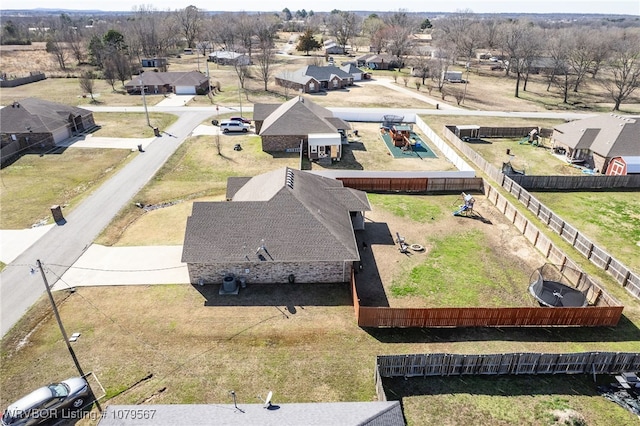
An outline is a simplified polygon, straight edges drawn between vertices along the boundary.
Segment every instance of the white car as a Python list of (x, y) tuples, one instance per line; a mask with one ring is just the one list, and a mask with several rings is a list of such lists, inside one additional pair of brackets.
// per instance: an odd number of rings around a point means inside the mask
[(250, 127), (251, 126), (241, 121), (235, 120), (225, 120), (220, 123), (220, 127), (223, 133), (236, 132), (241, 132), (245, 133), (249, 131)]

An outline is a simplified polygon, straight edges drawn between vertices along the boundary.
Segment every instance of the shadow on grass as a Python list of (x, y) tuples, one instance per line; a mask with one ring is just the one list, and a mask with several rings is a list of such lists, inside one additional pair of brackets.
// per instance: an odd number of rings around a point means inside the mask
[(331, 165), (321, 166), (316, 162), (312, 162), (312, 167), (315, 167), (317, 169), (325, 169), (332, 170), (330, 169), (349, 170), (364, 170), (363, 165), (357, 161), (353, 153), (354, 149), (353, 149), (352, 145), (356, 145), (359, 150), (365, 150), (363, 144), (357, 142), (353, 142), (346, 145), (342, 145), (342, 155), (340, 161), (334, 161)]
[[(219, 291), (222, 284), (192, 285), (204, 298), (204, 306), (277, 306), (298, 307), (302, 310), (304, 306), (348, 306), (352, 305), (349, 287), (348, 283), (327, 284), (323, 283), (313, 284), (253, 284), (247, 283), (246, 288), (239, 288), (239, 295), (220, 295)], [(295, 308), (288, 311), (295, 311)]]
[(595, 384), (591, 375), (506, 375), (476, 376), (472, 375), (458, 376), (443, 376), (403, 378), (383, 378), (383, 386), (388, 400), (399, 400), (406, 397), (422, 395), (440, 395), (463, 394), (501, 396), (565, 395), (575, 395), (598, 396), (597, 385), (606, 385), (614, 381), (613, 377), (606, 375), (598, 375)]
[(529, 328), (490, 328), (486, 327), (466, 328), (429, 329), (425, 328), (415, 329), (384, 329), (364, 328), (371, 336), (383, 343), (436, 343), (466, 341), (494, 341), (517, 342), (618, 342), (637, 341), (640, 337), (640, 332), (634, 323), (623, 315), (616, 327), (559, 327)]
[(464, 140), (465, 143), (470, 144), (493, 144), (491, 143), (493, 142), (482, 139), (467, 139), (469, 140)]
[(375, 245), (396, 245), (387, 223), (383, 223), (367, 222), (365, 230), (356, 231), (356, 240), (358, 245), (361, 260), (355, 277), (357, 293), (362, 306), (373, 306), (390, 307), (389, 303), (371, 247)]

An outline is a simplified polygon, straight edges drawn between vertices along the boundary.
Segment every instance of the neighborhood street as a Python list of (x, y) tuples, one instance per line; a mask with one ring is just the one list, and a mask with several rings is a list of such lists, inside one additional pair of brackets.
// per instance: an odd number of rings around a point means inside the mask
[[(0, 331), (5, 335), (45, 290), (43, 281), (38, 271), (34, 270), (38, 258), (46, 265), (49, 285), (53, 286), (58, 280), (83, 254), (91, 245), (93, 241), (127, 203), (132, 202), (135, 195), (154, 175), (164, 163), (199, 124), (216, 113), (215, 107), (187, 107), (177, 105), (148, 107), (149, 111), (179, 114), (179, 118), (169, 129), (161, 129), (163, 137), (155, 138), (144, 147), (145, 152), (138, 155), (119, 172), (97, 189), (83, 202), (67, 215), (65, 224), (53, 227), (7, 265), (0, 275)], [(512, 112), (471, 111), (454, 108), (433, 110), (429, 109), (399, 109), (382, 108), (365, 110), (369, 113), (387, 114), (462, 115), (514, 117), (573, 119), (586, 116), (585, 114), (544, 112), (536, 113)], [(94, 111), (105, 112), (143, 112), (143, 107), (86, 107)], [(339, 116), (341, 112), (357, 112), (359, 108), (328, 108)], [(236, 108), (220, 107), (219, 113), (236, 112)], [(413, 91), (412, 96), (427, 97)]]
[(66, 221), (64, 225), (54, 227), (8, 265), (0, 275), (0, 329), (3, 337), (40, 296), (45, 290), (42, 278), (38, 271), (31, 273), (39, 258), (47, 267), (47, 278), (51, 286), (75, 262), (116, 215), (152, 177), (197, 125), (211, 115), (211, 108), (207, 111), (200, 111), (182, 108), (179, 119), (166, 131), (173, 136), (164, 134), (148, 145), (144, 153), (138, 155), (118, 173), (98, 188), (88, 198), (65, 217)]

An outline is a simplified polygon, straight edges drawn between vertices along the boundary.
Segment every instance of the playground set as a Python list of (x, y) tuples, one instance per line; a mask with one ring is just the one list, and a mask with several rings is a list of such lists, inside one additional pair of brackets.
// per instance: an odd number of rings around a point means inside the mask
[(392, 115), (385, 115), (380, 127), (381, 133), (381, 137), (387, 146), (391, 154), (395, 158), (401, 158), (406, 155), (414, 155), (422, 159), (423, 157), (436, 158), (435, 154), (419, 136), (413, 130), (413, 125), (408, 123), (403, 123), (404, 117)]
[(519, 140), (518, 144), (521, 145), (527, 144), (531, 144), (533, 146), (542, 146), (542, 140), (539, 134), (539, 130), (537, 129), (532, 129), (527, 136), (526, 136)]
[(475, 201), (474, 197), (470, 194), (465, 194), (467, 193), (462, 192), (461, 196), (464, 204), (460, 205), (458, 209), (452, 214), (455, 216), (473, 216), (474, 212), (473, 208)]

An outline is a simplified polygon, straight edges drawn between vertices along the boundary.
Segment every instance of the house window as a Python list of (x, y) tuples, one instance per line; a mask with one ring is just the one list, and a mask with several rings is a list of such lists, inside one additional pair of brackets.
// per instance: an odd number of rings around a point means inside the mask
[(316, 145), (312, 145), (310, 146), (311, 152), (312, 153), (316, 153), (317, 151), (317, 147)]
[(315, 89), (315, 85), (312, 81), (312, 83), (309, 83), (309, 91), (314, 91)]
[(333, 80), (333, 87), (336, 88), (338, 87), (338, 82), (337, 80)]

